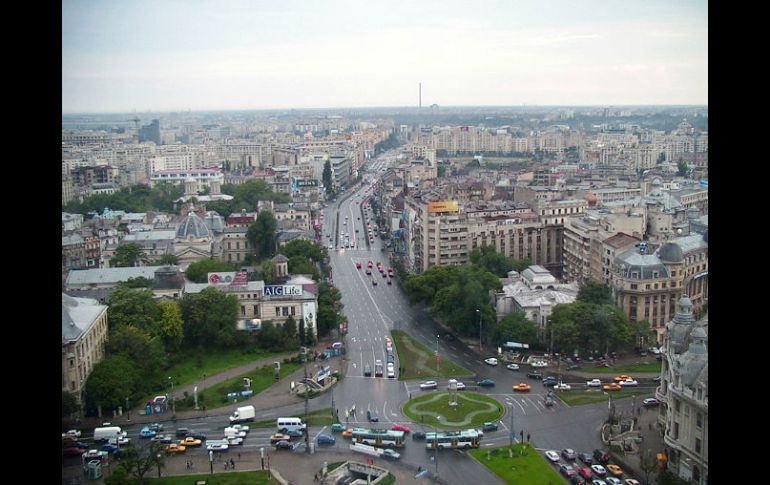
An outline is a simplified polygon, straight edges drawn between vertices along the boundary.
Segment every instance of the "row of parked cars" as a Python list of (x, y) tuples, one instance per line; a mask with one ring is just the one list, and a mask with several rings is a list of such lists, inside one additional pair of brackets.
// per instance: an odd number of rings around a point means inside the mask
[(623, 478), (625, 473), (620, 466), (610, 463), (610, 456), (605, 450), (595, 449), (592, 454), (586, 453), (578, 453), (569, 448), (564, 448), (560, 453), (554, 450), (545, 451), (546, 458), (559, 468), (560, 473), (566, 477), (573, 484), (610, 485), (641, 485), (638, 481), (632, 478)]

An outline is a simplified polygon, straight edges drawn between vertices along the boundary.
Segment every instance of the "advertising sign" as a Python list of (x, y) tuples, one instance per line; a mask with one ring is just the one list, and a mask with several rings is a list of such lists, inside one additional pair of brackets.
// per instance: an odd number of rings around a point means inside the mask
[(318, 180), (316, 179), (307, 179), (305, 180), (297, 180), (296, 182), (296, 186), (299, 187), (317, 187), (318, 185)]
[(208, 273), (208, 280), (209, 284), (215, 285), (230, 284), (235, 280), (236, 274), (235, 272), (216, 272), (214, 273)]
[(263, 296), (302, 296), (302, 287), (299, 285), (265, 285), (263, 291)]
[(455, 201), (438, 201), (434, 202), (428, 202), (428, 213), (453, 212), (459, 212), (459, 204)]

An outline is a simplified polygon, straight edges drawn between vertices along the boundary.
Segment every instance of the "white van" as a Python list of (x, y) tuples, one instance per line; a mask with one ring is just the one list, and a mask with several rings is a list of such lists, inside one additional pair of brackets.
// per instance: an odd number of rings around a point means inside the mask
[(114, 440), (118, 438), (124, 438), (128, 435), (118, 426), (110, 426), (108, 427), (98, 427), (94, 429), (94, 441), (98, 442), (105, 440)]
[(280, 433), (285, 433), (289, 430), (305, 430), (306, 424), (302, 423), (301, 419), (297, 417), (279, 417), (277, 420), (277, 428)]
[(395, 378), (394, 365), (391, 361), (387, 365), (387, 377), (390, 378)]

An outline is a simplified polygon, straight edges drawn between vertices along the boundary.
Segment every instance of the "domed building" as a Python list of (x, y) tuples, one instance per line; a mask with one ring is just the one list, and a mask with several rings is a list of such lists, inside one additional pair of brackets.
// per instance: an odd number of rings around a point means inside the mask
[(692, 312), (693, 306), (688, 296), (684, 294), (678, 301), (676, 317), (667, 324), (662, 351), (663, 355), (660, 386), (656, 390), (656, 397), (661, 403), (658, 421), (663, 429), (668, 469), (681, 478), (697, 484), (708, 484), (708, 317), (697, 321)]
[(187, 215), (177, 224), (176, 234), (174, 242), (174, 255), (178, 257), (180, 266), (185, 269), (191, 263), (212, 257), (213, 253), (213, 236), (212, 232), (205, 223), (204, 219), (197, 215), (194, 206), (190, 204)]

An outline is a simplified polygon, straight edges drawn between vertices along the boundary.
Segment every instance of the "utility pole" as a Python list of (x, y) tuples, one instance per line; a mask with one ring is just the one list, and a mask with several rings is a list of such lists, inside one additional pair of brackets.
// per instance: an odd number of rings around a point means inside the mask
[(480, 354), (483, 353), (482, 336), (482, 315), (479, 309), (476, 309), (476, 312), (479, 316), (479, 342)]
[(436, 337), (436, 366), (437, 374), (439, 371), (439, 340), (440, 336), (438, 334)]
[(309, 390), (307, 367), (307, 355), (308, 351), (307, 347), (302, 346), (301, 350), (303, 357), (304, 366), (305, 384), (305, 428), (306, 454), (310, 454), (309, 439), (308, 418), (309, 396)]
[(510, 445), (512, 449), (513, 443), (513, 437), (515, 432), (514, 429), (514, 421), (513, 412), (514, 408), (512, 403), (510, 413), (511, 414), (510, 419), (510, 431), (509, 435), (510, 439)]

